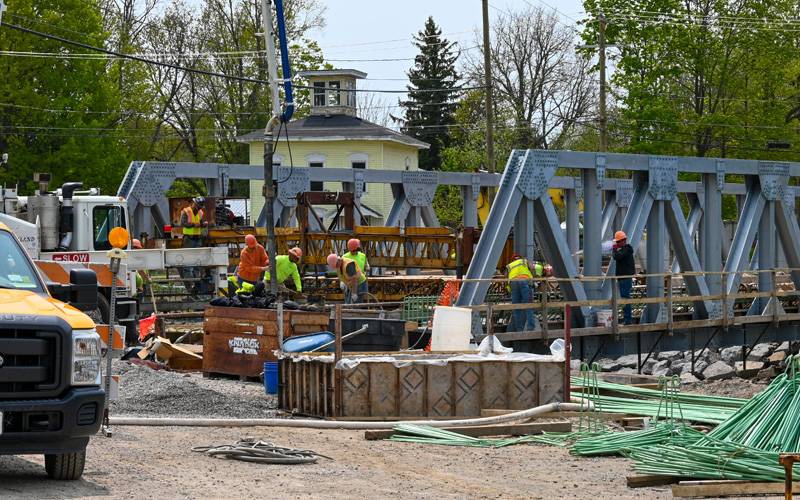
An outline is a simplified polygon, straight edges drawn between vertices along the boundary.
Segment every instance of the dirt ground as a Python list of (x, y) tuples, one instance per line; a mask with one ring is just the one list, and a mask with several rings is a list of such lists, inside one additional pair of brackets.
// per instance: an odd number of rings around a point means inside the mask
[[(521, 498), (530, 499), (583, 498), (587, 499), (672, 498), (668, 488), (627, 489), (624, 478), (632, 471), (627, 460), (610, 458), (592, 459), (571, 457), (566, 450), (539, 445), (521, 445), (498, 449), (480, 449), (364, 440), (363, 432), (257, 428), (230, 429), (116, 427), (112, 438), (95, 436), (90, 445), (84, 478), (76, 482), (47, 481), (40, 456), (0, 457), (0, 499), (143, 498), (203, 498), (207, 499), (298, 498), (320, 497), (333, 498)], [(192, 446), (232, 443), (244, 436), (252, 436), (281, 445), (310, 449), (331, 457), (312, 465), (292, 466), (261, 465), (211, 458), (189, 451)]]

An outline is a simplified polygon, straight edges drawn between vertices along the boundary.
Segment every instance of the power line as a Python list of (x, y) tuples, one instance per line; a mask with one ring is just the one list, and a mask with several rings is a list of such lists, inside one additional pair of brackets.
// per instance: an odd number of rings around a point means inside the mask
[[(115, 51), (70, 40), (54, 35), (7, 23), (3, 23), (1, 26), (60, 42), (65, 44), (99, 52), (117, 57), (191, 73), (214, 77), (267, 85), (267, 81), (243, 76), (229, 75), (212, 71), (186, 67), (164, 62), (148, 59), (133, 55), (120, 53)], [(459, 87), (455, 88), (445, 88), (417, 90), (416, 92), (432, 93), (441, 92), (451, 92), (463, 90), (477, 90), (484, 87)], [(347, 89), (341, 91), (359, 93), (369, 92), (376, 93), (408, 93), (404, 90), (362, 89)], [(310, 86), (295, 85), (296, 88), (307, 89), (314, 89)]]

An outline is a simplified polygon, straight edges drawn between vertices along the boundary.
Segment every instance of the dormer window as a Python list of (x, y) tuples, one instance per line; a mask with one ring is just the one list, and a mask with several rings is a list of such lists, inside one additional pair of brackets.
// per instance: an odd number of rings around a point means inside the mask
[(338, 106), (341, 104), (340, 93), (339, 91), (341, 87), (340, 81), (328, 81), (328, 93), (327, 106)]
[(315, 107), (324, 106), (326, 105), (325, 88), (326, 87), (325, 82), (318, 82), (313, 82), (314, 98), (313, 104)]

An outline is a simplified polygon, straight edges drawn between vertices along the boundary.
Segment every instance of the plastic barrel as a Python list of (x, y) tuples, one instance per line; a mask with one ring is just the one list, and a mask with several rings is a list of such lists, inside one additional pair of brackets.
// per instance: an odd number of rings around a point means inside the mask
[(270, 395), (275, 395), (278, 391), (278, 362), (270, 361), (264, 362), (264, 380), (265, 392)]

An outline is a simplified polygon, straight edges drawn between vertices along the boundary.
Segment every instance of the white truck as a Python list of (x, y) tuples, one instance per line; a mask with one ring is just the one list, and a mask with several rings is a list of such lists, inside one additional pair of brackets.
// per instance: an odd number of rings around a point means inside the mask
[[(98, 307), (101, 321), (107, 319), (110, 300), (111, 273), (108, 269), (109, 259), (106, 252), (111, 248), (107, 235), (115, 227), (131, 228), (126, 200), (120, 197), (100, 195), (96, 188), (84, 190), (81, 183), (71, 182), (52, 192), (47, 189), (50, 178), (48, 174), (36, 174), (35, 179), (39, 184), (39, 190), (32, 196), (18, 196), (16, 189), (2, 189), (0, 195), (0, 220), (11, 229), (48, 279), (62, 283), (69, 275), (68, 269), (78, 266), (91, 267), (98, 275)], [(203, 268), (209, 291), (213, 293), (227, 286), (228, 250), (225, 246), (204, 248), (127, 250), (125, 280), (118, 284), (117, 317), (130, 333), (126, 336), (132, 340), (138, 309), (135, 279), (137, 271), (153, 271), (171, 268), (194, 267)]]

